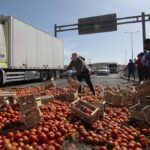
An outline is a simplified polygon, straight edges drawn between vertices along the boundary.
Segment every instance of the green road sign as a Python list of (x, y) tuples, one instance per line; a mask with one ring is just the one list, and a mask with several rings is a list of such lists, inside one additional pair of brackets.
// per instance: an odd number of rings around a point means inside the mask
[(83, 18), (78, 19), (78, 32), (80, 35), (83, 34), (88, 34), (102, 32), (116, 31), (117, 29), (117, 23), (116, 14), (108, 14), (110, 15), (97, 16), (93, 17)]

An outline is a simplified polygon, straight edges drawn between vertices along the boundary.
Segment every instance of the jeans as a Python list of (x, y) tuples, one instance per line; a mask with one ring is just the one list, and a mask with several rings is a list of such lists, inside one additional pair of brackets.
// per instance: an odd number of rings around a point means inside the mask
[[(95, 91), (92, 83), (91, 80), (89, 73), (90, 72), (87, 72), (77, 75), (77, 78), (80, 83), (83, 79), (84, 79), (87, 84), (92, 92), (93, 94), (94, 95), (95, 95)], [(78, 90), (79, 93), (81, 93), (81, 84)]]

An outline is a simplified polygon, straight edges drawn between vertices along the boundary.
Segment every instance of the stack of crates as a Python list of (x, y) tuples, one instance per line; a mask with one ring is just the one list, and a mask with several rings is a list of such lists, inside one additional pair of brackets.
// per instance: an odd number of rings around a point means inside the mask
[(21, 114), (22, 116), (22, 120), (24, 124), (27, 127), (25, 128), (30, 128), (37, 124), (41, 119), (41, 113), (39, 107), (37, 105), (36, 100), (34, 96), (35, 95), (28, 95), (26, 96), (20, 97), (18, 101), (20, 109)]

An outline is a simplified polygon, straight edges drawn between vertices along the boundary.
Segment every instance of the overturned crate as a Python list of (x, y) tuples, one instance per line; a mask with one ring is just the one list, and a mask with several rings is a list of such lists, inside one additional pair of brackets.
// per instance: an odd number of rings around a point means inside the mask
[(99, 108), (99, 117), (102, 118), (105, 116), (106, 105), (106, 101), (103, 101), (99, 102), (95, 102), (97, 103), (91, 102), (89, 104), (97, 108)]
[(73, 114), (82, 120), (90, 124), (91, 124), (97, 120), (98, 118), (99, 120), (99, 108), (97, 108), (91, 105), (86, 102), (83, 101), (79, 99), (77, 100), (73, 102), (72, 101), (71, 107), (71, 111), (72, 109)]
[(38, 106), (41, 106), (43, 104), (48, 104), (49, 102), (53, 102), (54, 100), (54, 96), (53, 95), (49, 95), (47, 96), (42, 96), (36, 97), (36, 101)]

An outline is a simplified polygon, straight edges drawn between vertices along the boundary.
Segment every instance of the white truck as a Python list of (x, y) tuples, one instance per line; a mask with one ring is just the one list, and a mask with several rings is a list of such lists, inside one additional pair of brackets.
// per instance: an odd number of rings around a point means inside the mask
[(0, 19), (0, 84), (4, 84), (9, 82), (29, 80), (38, 79), (47, 80), (47, 79), (52, 77), (53, 76), (55, 77), (64, 67), (64, 53), (63, 42), (56, 38), (20, 20), (12, 16), (2, 16), (1, 14)]

